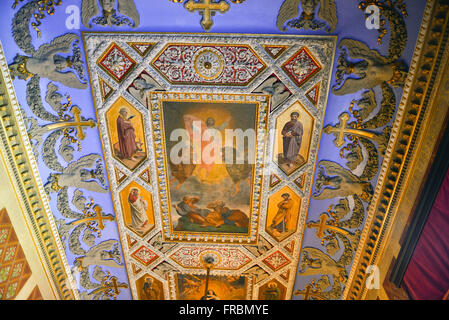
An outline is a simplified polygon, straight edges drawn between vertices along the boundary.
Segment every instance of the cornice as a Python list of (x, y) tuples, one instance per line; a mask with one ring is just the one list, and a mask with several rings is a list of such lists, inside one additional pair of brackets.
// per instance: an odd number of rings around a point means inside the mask
[(72, 289), (73, 280), (71, 274), (57, 230), (56, 225), (52, 216), (47, 195), (44, 190), (28, 136), (27, 129), (22, 117), (21, 110), (16, 97), (1, 43), (0, 44), (0, 67), (1, 71), (0, 86), (0, 142), (3, 146), (5, 159), (7, 163), (12, 181), (17, 187), (18, 195), (23, 204), (24, 214), (39, 248), (42, 258), (60, 298), (69, 300), (77, 298), (77, 292)]
[(412, 168), (412, 161), (419, 143), (419, 136), (429, 123), (426, 114), (432, 109), (435, 96), (435, 88), (438, 88), (441, 81), (441, 72), (447, 58), (447, 42), (449, 34), (448, 25), (449, 16), (447, 0), (434, 0), (427, 3), (413, 58), (394, 126), (392, 130), (392, 138), (388, 147), (387, 154), (391, 154), (389, 158), (385, 158), (380, 174), (379, 181), (371, 204), (368, 210), (367, 221), (361, 237), (361, 242), (354, 261), (344, 294), (342, 299), (362, 299), (366, 291), (365, 282), (368, 275), (366, 271), (368, 266), (376, 264), (382, 251), (386, 244), (386, 236), (391, 228), (404, 190), (407, 183), (416, 183), (416, 181), (407, 180)]

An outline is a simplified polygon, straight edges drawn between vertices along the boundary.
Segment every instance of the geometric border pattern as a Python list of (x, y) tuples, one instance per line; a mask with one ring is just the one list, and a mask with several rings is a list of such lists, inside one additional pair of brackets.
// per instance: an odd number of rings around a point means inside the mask
[[(279, 275), (289, 269), (294, 275), (300, 256), (295, 254), (290, 264), (275, 272), (262, 261), (276, 251), (285, 252), (283, 248), (288, 242), (295, 241), (295, 249), (300, 247), (309, 198), (312, 188), (311, 181), (307, 181), (304, 190), (298, 190), (292, 181), (305, 171), (311, 175), (314, 170), (327, 100), (327, 95), (321, 95), (317, 107), (312, 106), (304, 94), (314, 83), (304, 82), (300, 88), (280, 67), (303, 47), (307, 48), (323, 68), (313, 76), (318, 81), (322, 81), (323, 90), (329, 89), (337, 38), (333, 36), (263, 35), (228, 34), (220, 35), (200, 34), (133, 33), (101, 32), (83, 32), (83, 38), (90, 79), (96, 79), (97, 75), (110, 82), (116, 81), (96, 64), (102, 55), (109, 48), (111, 43), (118, 43), (125, 53), (136, 62), (136, 66), (118, 85), (113, 95), (106, 101), (102, 101), (98, 81), (90, 82), (96, 110), (100, 133), (107, 132), (104, 114), (121, 95), (142, 113), (145, 126), (146, 146), (155, 145), (154, 132), (158, 128), (152, 126), (153, 110), (132, 95), (127, 89), (143, 71), (161, 85), (159, 89), (150, 89), (148, 101), (153, 105), (151, 98), (153, 93), (174, 92), (180, 95), (238, 96), (252, 93), (273, 74), (277, 77), (292, 94), (270, 113), (267, 122), (267, 133), (274, 129), (275, 119), (298, 100), (315, 119), (310, 145), (309, 163), (287, 178), (272, 161), (272, 139), (263, 151), (266, 162), (263, 172), (263, 180), (261, 186), (260, 225), (265, 225), (265, 219), (268, 197), (286, 185), (291, 185), (303, 199), (308, 199), (301, 204), (296, 233), (278, 243), (260, 227), (257, 237), (259, 244), (236, 241), (225, 245), (238, 247), (242, 252), (250, 252), (251, 261), (239, 270), (211, 270), (212, 275), (224, 274), (229, 275), (256, 273), (260, 275), (252, 283), (251, 293), (258, 292), (258, 288), (273, 279), (277, 279), (287, 287), (286, 297), (292, 296), (294, 277), (285, 280)], [(230, 44), (247, 45), (261, 58), (266, 67), (247, 87), (241, 88), (230, 85), (173, 85), (167, 82), (151, 64), (160, 52), (168, 43), (203, 43), (207, 46)], [(151, 262), (143, 271), (162, 282), (164, 286), (164, 292), (169, 292), (170, 283), (166, 277), (166, 272), (193, 272), (197, 274), (205, 274), (205, 269), (188, 269), (173, 263), (169, 257), (183, 245), (179, 241), (167, 242), (162, 234), (167, 230), (162, 228), (169, 225), (169, 221), (162, 215), (159, 206), (154, 206), (155, 228), (139, 241), (139, 247), (144, 244), (160, 257)], [(118, 184), (115, 178), (114, 167), (124, 170), (122, 165), (113, 159), (106, 135), (102, 133), (103, 150), (121, 241), (126, 243), (126, 236), (130, 235), (124, 224), (120, 201), (117, 194), (124, 188), (123, 184)], [(152, 179), (147, 187), (153, 196), (153, 203), (159, 203), (161, 196), (159, 192), (158, 173), (154, 150), (148, 150), (148, 158), (128, 176), (127, 181), (140, 180), (138, 176), (145, 170), (150, 169)], [(132, 274), (132, 264), (136, 262), (131, 256), (132, 252), (126, 244), (122, 246), (132, 294), (134, 299), (138, 297), (135, 282), (142, 273)], [(155, 43), (151, 51), (143, 58), (126, 43), (130, 42), (142, 42)], [(284, 45), (288, 47), (276, 60), (271, 59), (261, 44), (273, 45)], [(273, 173), (281, 177), (281, 182), (269, 189), (269, 176)], [(220, 244), (204, 243), (197, 246), (206, 247), (224, 246)], [(253, 293), (248, 299), (254, 298)]]

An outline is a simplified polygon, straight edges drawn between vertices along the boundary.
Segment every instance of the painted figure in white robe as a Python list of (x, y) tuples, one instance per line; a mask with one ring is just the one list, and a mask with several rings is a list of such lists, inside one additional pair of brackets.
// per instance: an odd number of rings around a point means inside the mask
[(131, 223), (130, 227), (131, 227), (137, 231), (142, 233), (148, 230), (149, 226), (148, 219), (146, 211), (148, 210), (148, 202), (141, 197), (143, 196), (139, 196), (139, 188), (132, 188), (129, 195), (128, 200), (130, 206), (131, 218)]

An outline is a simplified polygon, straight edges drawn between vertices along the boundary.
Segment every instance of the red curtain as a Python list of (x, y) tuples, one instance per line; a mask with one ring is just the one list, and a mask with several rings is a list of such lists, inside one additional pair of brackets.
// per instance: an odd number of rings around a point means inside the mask
[(403, 282), (412, 299), (421, 300), (439, 300), (444, 298), (448, 292), (449, 288), (449, 171), (448, 171), (434, 203), (422, 233), (416, 247), (411, 260), (404, 277)]

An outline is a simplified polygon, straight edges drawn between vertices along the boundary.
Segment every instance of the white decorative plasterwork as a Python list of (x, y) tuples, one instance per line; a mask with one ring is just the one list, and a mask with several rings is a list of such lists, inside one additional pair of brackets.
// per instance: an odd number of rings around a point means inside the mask
[[(199, 34), (133, 33), (88, 33), (83, 34), (98, 122), (122, 246), (133, 296), (137, 300), (136, 281), (147, 273), (163, 283), (165, 298), (175, 299), (176, 295), (173, 277), (177, 273), (206, 274), (206, 269), (198, 267), (189, 268), (174, 261), (172, 257), (184, 247), (197, 247), (200, 253), (210, 249), (219, 258), (227, 247), (239, 251), (250, 260), (241, 265), (238, 270), (213, 269), (210, 274), (231, 276), (237, 273), (251, 275), (249, 282), (248, 299), (257, 298), (259, 288), (274, 279), (287, 286), (286, 298), (289, 299), (292, 293), (299, 256), (299, 251), (310, 198), (312, 177), (315, 168), (336, 46), (336, 36), (258, 35), (227, 34), (223, 35)], [(200, 97), (197, 99), (260, 99), (259, 116), (267, 112), (266, 129), (263, 138), (264, 142), (257, 151), (258, 157), (265, 159), (263, 165), (258, 167), (256, 176), (260, 177), (256, 182), (260, 191), (260, 199), (253, 216), (251, 234), (246, 239), (242, 237), (224, 241), (206, 241), (194, 238), (171, 238), (169, 218), (164, 211), (164, 179), (159, 179), (160, 169), (157, 151), (157, 123), (158, 101), (175, 96), (179, 98)], [(142, 115), (147, 149), (147, 158), (131, 171), (113, 157), (113, 150), (110, 144), (105, 114), (121, 96)], [(313, 119), (308, 158), (306, 163), (288, 176), (273, 161), (276, 118), (298, 102)], [(279, 242), (265, 231), (268, 198), (286, 186), (292, 189), (301, 199), (298, 221), (295, 232)], [(154, 216), (154, 228), (140, 239), (125, 226), (119, 194), (132, 181), (139, 183), (152, 195)], [(197, 73), (191, 79), (198, 79), (198, 83), (178, 83), (171, 81), (155, 66), (155, 62), (168, 46), (196, 44), (189, 61), (189, 68)], [(245, 78), (241, 86), (218, 81), (223, 77), (228, 61), (219, 54), (226, 46), (244, 48), (258, 58), (254, 62), (265, 67), (257, 69), (252, 78)], [(137, 65), (119, 82), (96, 63), (114, 43), (134, 61)], [(254, 91), (273, 75), (292, 93), (274, 109), (265, 111), (263, 94)], [(291, 77), (284, 69), (304, 47), (321, 69), (309, 72), (305, 82)], [(138, 99), (127, 90), (144, 70), (164, 91), (148, 88), (147, 104), (141, 104), (146, 99)], [(147, 265), (137, 264), (142, 271), (132, 272), (136, 260), (130, 255), (143, 245), (147, 247), (158, 256)], [(291, 262), (274, 270), (263, 261), (277, 252)], [(101, 85), (98, 80), (99, 76), (113, 86), (114, 91), (104, 102), (101, 95)], [(152, 44), (151, 50), (143, 58), (128, 43)], [(320, 93), (315, 106), (305, 94), (320, 82)], [(287, 48), (275, 59), (265, 50), (264, 46), (280, 46)], [(143, 184), (139, 177), (145, 170), (149, 170), (150, 182)], [(277, 176), (282, 180), (273, 187), (269, 187), (271, 173)], [(127, 175), (123, 181), (117, 182), (114, 167)], [(293, 182), (305, 174), (304, 185), (301, 189)], [(290, 252), (283, 247), (293, 243), (294, 251)], [(137, 243), (128, 249), (128, 237)], [(288, 270), (291, 277), (282, 277)]]

